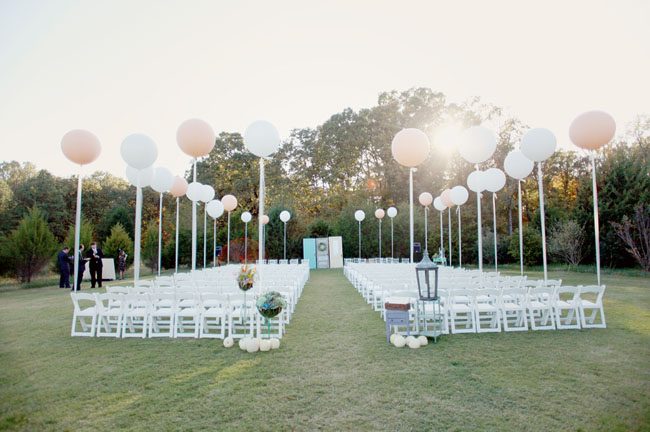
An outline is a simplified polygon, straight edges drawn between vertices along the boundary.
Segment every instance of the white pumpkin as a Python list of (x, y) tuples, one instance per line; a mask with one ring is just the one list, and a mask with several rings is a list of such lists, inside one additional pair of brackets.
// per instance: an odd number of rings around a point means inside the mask
[(271, 344), (271, 349), (278, 349), (280, 346), (280, 340), (276, 338), (273, 338), (270, 340)]
[(407, 345), (412, 341), (415, 339), (417, 339), (413, 336), (410, 335), (406, 337), (406, 343)]
[(240, 349), (246, 351), (247, 349), (247, 343), (249, 338), (243, 338), (239, 340), (238, 345)]
[(266, 339), (261, 339), (259, 345), (260, 351), (264, 351), (265, 352), (270, 350), (271, 348), (271, 344), (270, 340)]
[(225, 348), (229, 348), (233, 346), (234, 344), (234, 339), (231, 337), (226, 337), (223, 341), (223, 345)]
[(420, 342), (420, 346), (424, 346), (428, 344), (428, 340), (426, 336), (421, 335), (416, 339)]
[(394, 340), (397, 334), (395, 333), (394, 333), (390, 335), (390, 343), (393, 344), (394, 342)]
[(415, 338), (408, 343), (409, 348), (415, 349), (420, 348), (420, 343), (418, 339)]
[(405, 346), (406, 344), (406, 339), (401, 335), (396, 335), (393, 342), (394, 346), (400, 348)]
[(249, 339), (249, 340), (246, 345), (246, 348), (249, 353), (253, 353), (258, 351), (260, 347), (260, 343), (259, 339), (253, 338), (254, 339)]

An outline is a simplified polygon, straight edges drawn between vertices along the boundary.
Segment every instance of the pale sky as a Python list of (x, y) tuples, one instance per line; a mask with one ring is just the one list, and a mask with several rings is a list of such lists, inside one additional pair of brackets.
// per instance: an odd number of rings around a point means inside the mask
[(159, 157), (156, 165), (164, 165), (180, 175), (190, 160), (176, 147), (175, 130), (182, 121), (194, 117), (203, 118), (218, 131), (241, 131), (255, 119), (273, 121), (285, 138), (292, 128), (315, 126), (346, 107), (359, 108), (373, 106), (380, 91), (425, 86), (445, 93), (452, 102), (475, 96), (504, 108), (530, 125), (554, 130), (562, 147), (569, 147), (567, 129), (574, 116), (588, 109), (602, 109), (612, 113), (621, 131), (637, 114), (650, 113), (650, 0), (468, 1), (365, 1), (355, 0), (301, 1), (211, 1), (115, 0), (108, 1), (0, 0), (0, 160), (29, 161), (58, 175), (69, 176), (77, 170), (60, 152), (60, 139), (70, 128), (90, 129), (102, 141), (102, 155), (87, 170), (105, 170), (123, 177), (125, 165), (119, 154), (120, 143), (130, 132), (148, 133), (158, 143)]

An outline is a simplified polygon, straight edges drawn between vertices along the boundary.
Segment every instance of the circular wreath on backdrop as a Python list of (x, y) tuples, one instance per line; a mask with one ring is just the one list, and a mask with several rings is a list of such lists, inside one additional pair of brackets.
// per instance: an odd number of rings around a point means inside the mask
[(261, 315), (268, 319), (272, 318), (276, 316), (287, 306), (285, 300), (281, 294), (275, 291), (269, 291), (260, 296), (256, 302), (256, 306), (258, 310)]
[(319, 243), (318, 248), (319, 251), (323, 252), (327, 249), (327, 245), (324, 243)]

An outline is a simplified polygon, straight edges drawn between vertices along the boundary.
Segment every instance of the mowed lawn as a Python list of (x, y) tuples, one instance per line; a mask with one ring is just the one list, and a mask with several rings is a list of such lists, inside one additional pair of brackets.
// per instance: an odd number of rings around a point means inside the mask
[[(650, 279), (641, 277), (605, 276), (607, 329), (550, 331), (444, 336), (440, 342), (416, 350), (395, 348), (385, 343), (384, 324), (337, 269), (313, 271), (279, 351), (250, 354), (236, 348), (224, 349), (219, 340), (117, 340), (105, 338), (70, 338), (72, 306), (67, 289), (47, 288), (0, 292), (0, 430), (160, 430), (442, 430), (545, 431), (568, 430), (650, 430)], [(594, 275), (553, 273), (549, 277), (564, 279), (565, 284), (593, 283)]]

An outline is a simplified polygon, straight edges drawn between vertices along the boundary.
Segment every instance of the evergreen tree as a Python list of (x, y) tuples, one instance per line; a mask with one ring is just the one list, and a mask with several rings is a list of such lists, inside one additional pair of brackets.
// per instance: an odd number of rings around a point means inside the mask
[(12, 266), (13, 270), (21, 282), (31, 282), (33, 276), (42, 269), (48, 262), (53, 254), (56, 250), (56, 241), (45, 220), (44, 213), (34, 206), (22, 220), (17, 228), (12, 234), (7, 244), (8, 250), (8, 256), (13, 265)]
[(110, 234), (103, 244), (103, 250), (106, 256), (117, 260), (119, 251), (120, 248), (125, 251), (128, 256), (128, 262), (132, 261), (133, 249), (133, 242), (122, 225), (118, 223), (112, 227)]

